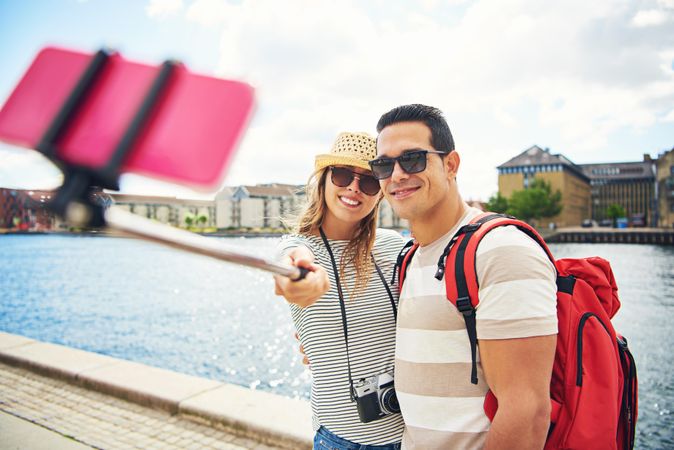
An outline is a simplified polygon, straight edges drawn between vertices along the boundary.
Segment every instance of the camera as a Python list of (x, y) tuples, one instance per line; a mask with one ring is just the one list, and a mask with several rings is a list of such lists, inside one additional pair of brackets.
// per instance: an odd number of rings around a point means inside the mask
[(361, 379), (354, 383), (354, 394), (358, 412), (361, 422), (366, 423), (373, 421), (387, 415), (399, 413), (400, 409), (394, 386), (393, 374), (388, 372), (370, 377)]

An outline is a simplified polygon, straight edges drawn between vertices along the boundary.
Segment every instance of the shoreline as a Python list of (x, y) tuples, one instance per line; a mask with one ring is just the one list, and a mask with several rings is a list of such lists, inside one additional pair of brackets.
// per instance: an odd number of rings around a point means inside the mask
[[(119, 235), (114, 232), (109, 232), (101, 230), (77, 231), (53, 230), (38, 230), (34, 231), (20, 230), (12, 230), (0, 229), (0, 236), (7, 235), (22, 235), (27, 236), (36, 235), (43, 236), (47, 235), (66, 236), (90, 236), (113, 237), (128, 237)], [(187, 230), (195, 234), (208, 237), (279, 237), (289, 233), (284, 231), (272, 232), (235, 231), (199, 232)]]
[[(291, 449), (310, 449), (313, 436), (311, 421), (311, 408), (307, 401), (293, 399), (232, 384), (185, 374), (69, 347), (40, 341), (18, 335), (0, 331), (0, 363), (37, 374), (94, 392), (114, 397), (155, 410), (167, 412), (170, 416), (225, 429), (233, 434), (265, 444)], [(83, 410), (93, 405), (82, 405)]]

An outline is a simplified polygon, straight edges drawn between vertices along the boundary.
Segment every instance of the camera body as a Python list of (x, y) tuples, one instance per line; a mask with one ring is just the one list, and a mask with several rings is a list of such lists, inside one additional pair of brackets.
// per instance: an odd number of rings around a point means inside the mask
[(399, 413), (400, 409), (394, 386), (393, 373), (386, 372), (381, 374), (366, 378), (361, 379), (354, 383), (354, 394), (358, 412), (361, 422), (366, 423), (373, 421), (387, 415)]

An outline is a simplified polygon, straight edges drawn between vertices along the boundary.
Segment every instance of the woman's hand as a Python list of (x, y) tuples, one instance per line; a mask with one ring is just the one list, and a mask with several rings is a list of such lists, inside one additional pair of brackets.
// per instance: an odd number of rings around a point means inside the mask
[(320, 266), (314, 263), (314, 255), (307, 247), (299, 246), (294, 248), (286, 255), (282, 258), (281, 262), (298, 267), (302, 267), (309, 270), (304, 279), (297, 281), (293, 281), (286, 277), (275, 275), (275, 294), (283, 296), (288, 302), (295, 304), (301, 307), (307, 307), (313, 304), (329, 290), (330, 284), (327, 272)]

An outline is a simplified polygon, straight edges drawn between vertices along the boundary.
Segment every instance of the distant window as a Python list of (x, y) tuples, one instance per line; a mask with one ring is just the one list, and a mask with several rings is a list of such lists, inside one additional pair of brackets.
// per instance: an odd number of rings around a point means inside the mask
[(673, 175), (674, 175), (674, 165), (670, 166), (670, 174)]

